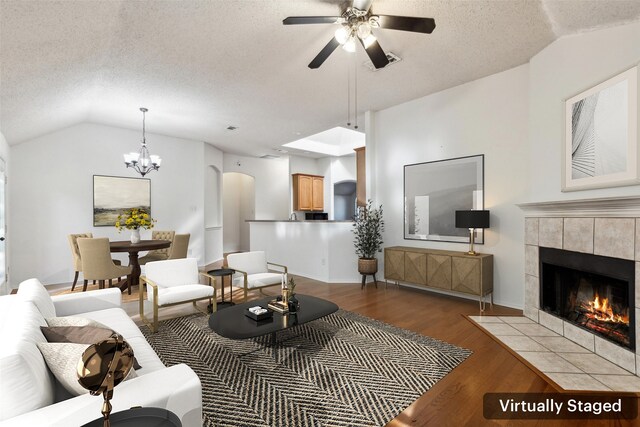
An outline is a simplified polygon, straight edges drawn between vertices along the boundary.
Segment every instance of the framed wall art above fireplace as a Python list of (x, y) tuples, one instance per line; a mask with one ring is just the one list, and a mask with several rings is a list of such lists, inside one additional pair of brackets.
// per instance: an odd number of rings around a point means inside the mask
[(562, 192), (570, 191), (640, 184), (638, 138), (638, 67), (636, 66), (570, 98), (565, 101), (565, 135), (562, 153)]
[[(404, 166), (404, 239), (470, 243), (470, 238), (468, 229), (455, 228), (455, 214), (456, 210), (484, 210), (484, 155), (471, 156), (413, 164)], [(483, 230), (477, 229), (475, 243), (484, 244)]]

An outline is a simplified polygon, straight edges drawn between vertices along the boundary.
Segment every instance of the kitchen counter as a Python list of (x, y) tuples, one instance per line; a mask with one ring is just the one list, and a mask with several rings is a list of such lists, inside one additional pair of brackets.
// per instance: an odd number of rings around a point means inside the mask
[(357, 283), (361, 281), (361, 277), (358, 272), (358, 259), (354, 248), (353, 221), (311, 220), (250, 220), (250, 251), (265, 251), (269, 261), (287, 266), (290, 273), (330, 283)]
[(246, 222), (276, 222), (299, 223), (304, 222), (311, 223), (353, 223), (353, 221), (351, 220), (290, 220), (286, 219), (288, 220), (246, 220)]

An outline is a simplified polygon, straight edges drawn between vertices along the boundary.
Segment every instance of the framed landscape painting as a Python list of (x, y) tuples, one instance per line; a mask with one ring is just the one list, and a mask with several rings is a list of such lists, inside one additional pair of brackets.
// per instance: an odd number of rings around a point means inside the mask
[(638, 67), (634, 67), (587, 90), (565, 101), (565, 134), (562, 165), (562, 191), (570, 191), (639, 184), (640, 180), (638, 165), (639, 161), (638, 140)]
[(144, 178), (131, 178), (97, 175), (93, 175), (93, 210), (94, 226), (114, 226), (118, 216), (126, 210), (133, 208), (142, 208), (151, 213), (151, 204), (150, 179)]

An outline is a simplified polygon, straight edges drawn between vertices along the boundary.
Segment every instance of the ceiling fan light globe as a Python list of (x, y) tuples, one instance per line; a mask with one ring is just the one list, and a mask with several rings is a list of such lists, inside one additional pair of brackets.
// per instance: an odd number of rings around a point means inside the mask
[(376, 37), (371, 34), (368, 34), (370, 35), (363, 39), (362, 40), (363, 44), (365, 48), (366, 49), (370, 47), (373, 43), (377, 41)]
[(334, 34), (336, 41), (342, 45), (343, 45), (349, 40), (351, 33), (350, 29), (349, 28), (345, 26), (341, 26), (340, 28), (336, 30), (335, 34)]
[(357, 32), (357, 34), (360, 39), (364, 40), (369, 36), (371, 35), (371, 25), (367, 22), (363, 22), (358, 25)]
[(355, 39), (352, 35), (342, 46), (343, 50), (348, 51), (346, 52), (354, 53), (356, 49), (356, 44)]

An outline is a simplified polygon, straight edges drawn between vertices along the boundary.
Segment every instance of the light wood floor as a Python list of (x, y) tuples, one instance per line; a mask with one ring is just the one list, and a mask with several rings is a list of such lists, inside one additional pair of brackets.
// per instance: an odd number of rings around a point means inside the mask
[[(391, 427), (404, 426), (594, 426), (625, 426), (640, 425), (640, 422), (580, 420), (544, 420), (508, 421), (484, 419), (482, 407), (483, 395), (488, 392), (504, 392), (551, 393), (557, 391), (517, 358), (470, 322), (464, 315), (479, 315), (478, 302), (391, 285), (387, 287), (381, 281), (377, 289), (371, 283), (362, 291), (359, 284), (328, 284), (304, 278), (297, 278), (298, 285), (296, 292), (325, 298), (334, 302), (343, 309), (348, 310), (472, 350), (473, 354), (387, 425)], [(195, 311), (191, 305), (184, 305), (160, 310), (161, 319), (187, 314)], [(493, 315), (521, 315), (520, 311), (495, 305), (484, 314)], [(137, 303), (129, 302), (123, 306), (138, 324)], [(234, 293), (234, 302), (242, 302), (242, 292), (238, 289)], [(280, 290), (271, 287), (266, 293), (275, 294)], [(228, 300), (228, 286), (225, 294)], [(261, 295), (255, 291), (254, 297)]]

